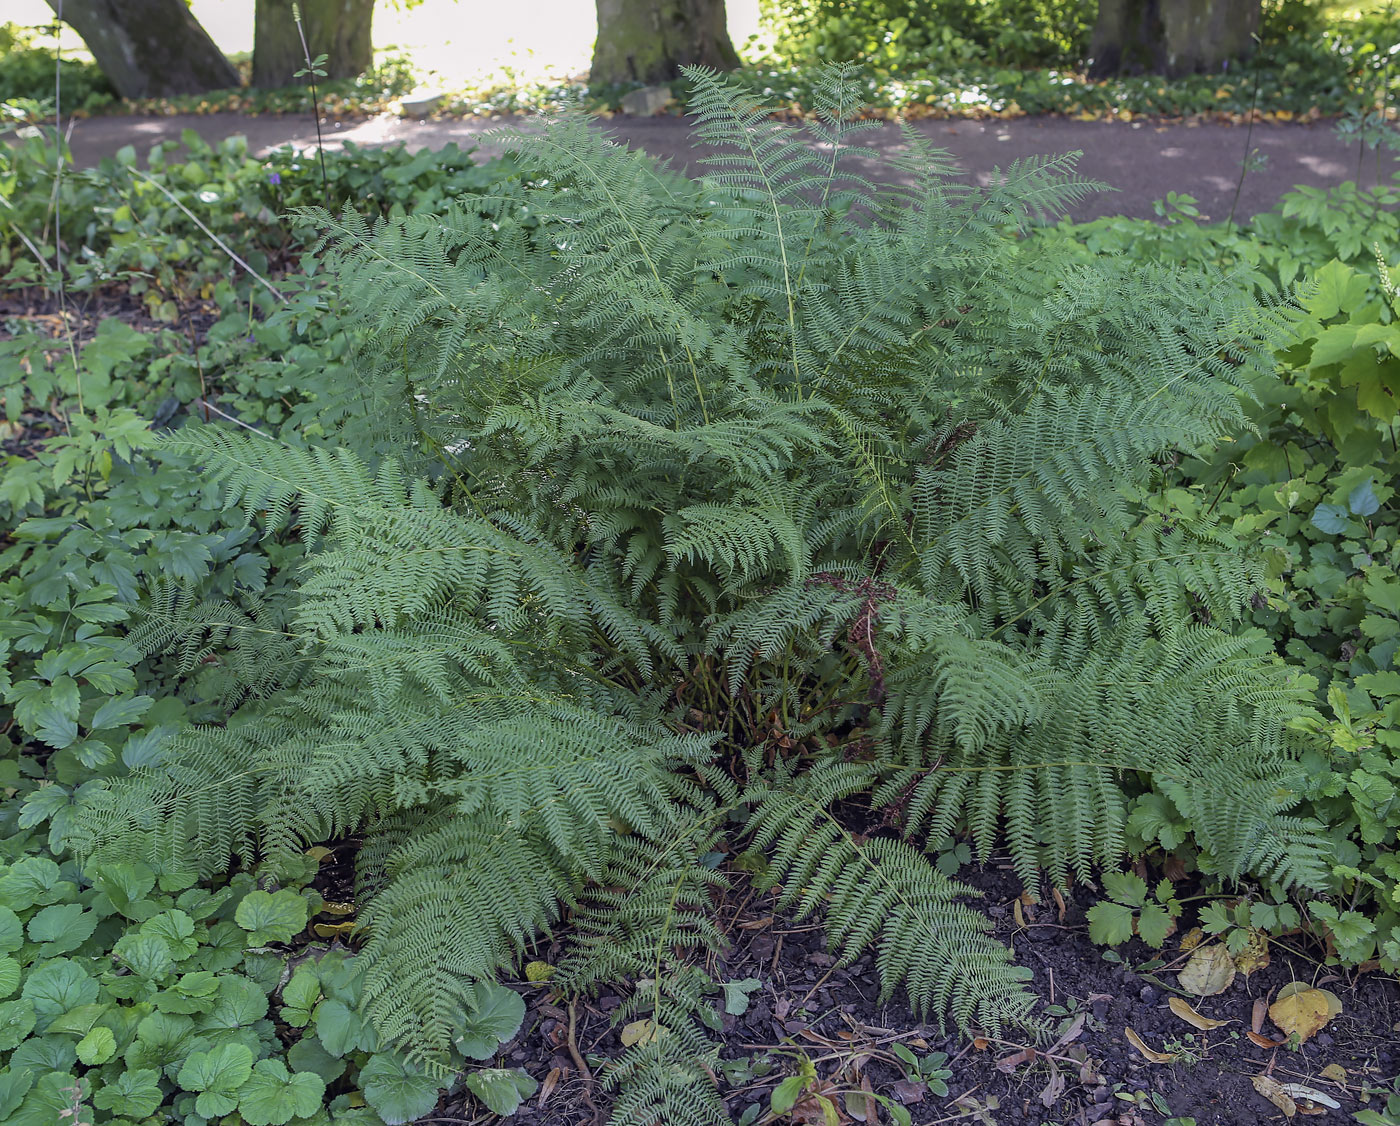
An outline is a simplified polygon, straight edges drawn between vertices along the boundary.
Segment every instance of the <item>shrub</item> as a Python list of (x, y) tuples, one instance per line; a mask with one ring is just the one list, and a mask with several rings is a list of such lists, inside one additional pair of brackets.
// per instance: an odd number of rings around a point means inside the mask
[(230, 503), (312, 542), (292, 634), (310, 667), (88, 800), (82, 851), (105, 864), (142, 859), (214, 876), (233, 863), (296, 868), (306, 844), (360, 833), (366, 1010), (385, 1041), (448, 1060), (473, 991), (569, 908), (575, 937), (555, 984), (569, 992), (624, 974), (641, 980), (619, 1018), (646, 1017), (667, 1031), (633, 1047), (611, 1072), (624, 1086), (616, 1121), (713, 1122), (720, 1111), (703, 1076), (714, 989), (698, 959), (723, 940), (704, 910), (731, 851), (802, 916), (819, 910), (842, 957), (876, 947), (886, 995), (904, 982), (916, 1007), (990, 1029), (1027, 1019), (1023, 974), (925, 853), (965, 820), (982, 857), (1003, 832), (1025, 881), (1119, 861), (1130, 795), (1154, 777), (1177, 782), (1206, 865), (1226, 876), (1262, 871), (1285, 883), (1324, 878), (1317, 827), (1290, 817), (1306, 688), (1241, 622), (1263, 573), (1210, 518), (1164, 520), (1147, 506), (1164, 457), (1200, 453), (1243, 421), (1238, 390), (1266, 359), (1259, 311), (1230, 285), (1107, 258), (1029, 257), (1013, 235), (1032, 215), (1093, 191), (1065, 158), (1021, 162), (985, 191), (950, 178), (939, 157), (910, 136), (912, 187), (880, 191), (842, 171), (856, 98), (843, 72), (825, 80), (816, 152), (713, 74), (693, 71), (702, 135), (724, 149), (709, 180), (682, 182), (574, 120), (520, 146), (550, 172), (519, 200), (470, 200), (440, 216), (316, 217), (327, 231), (326, 261), (362, 344), (333, 443), (310, 449), (210, 427), (164, 442), (168, 455), (196, 458)]

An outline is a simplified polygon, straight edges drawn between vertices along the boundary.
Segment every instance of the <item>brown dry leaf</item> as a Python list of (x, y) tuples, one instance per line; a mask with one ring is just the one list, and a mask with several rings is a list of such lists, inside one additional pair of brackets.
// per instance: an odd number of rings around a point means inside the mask
[(1298, 1107), (1294, 1100), (1289, 1096), (1280, 1083), (1267, 1076), (1261, 1075), (1252, 1078), (1252, 1082), (1256, 1091), (1275, 1105), (1289, 1118), (1297, 1115)]
[[(1280, 997), (1269, 1009), (1269, 1018), (1279, 1029), (1290, 1036), (1297, 1035), (1299, 1043), (1305, 1042), (1323, 1028), (1340, 1010), (1340, 1002), (1326, 990), (1306, 988), (1286, 995), (1280, 990)], [(1336, 1012), (1331, 1011), (1335, 1002)]]
[(1234, 958), (1239, 971), (1247, 977), (1253, 973), (1268, 967), (1271, 959), (1268, 936), (1259, 930), (1250, 930), (1247, 946)]
[(560, 1067), (555, 1067), (550, 1070), (541, 1083), (537, 1106), (543, 1108), (559, 1082), (562, 1074)]
[(1345, 1085), (1348, 1081), (1348, 1074), (1345, 1068), (1341, 1065), (1336, 1063), (1332, 1063), (1323, 1068), (1320, 1073), (1322, 1077), (1338, 1084)]
[(1007, 1074), (1014, 1072), (1016, 1068), (1025, 1063), (1034, 1061), (1037, 1057), (1035, 1048), (1027, 1047), (999, 1059), (996, 1064), (997, 1069)]
[(974, 1049), (978, 1051), (986, 1051), (990, 1046), (990, 1041), (985, 1038), (977, 1037), (972, 1040)]
[(913, 1105), (921, 1102), (928, 1090), (927, 1084), (920, 1082), (913, 1082), (902, 1079), (894, 1082), (892, 1088), (897, 1099), (902, 1105)]
[(1184, 952), (1189, 952), (1194, 950), (1200, 945), (1204, 938), (1204, 931), (1199, 927), (1193, 927), (1182, 936), (1179, 945), (1179, 949)]
[(1224, 992), (1234, 980), (1236, 969), (1235, 964), (1229, 953), (1223, 945), (1214, 944), (1196, 948), (1187, 963), (1178, 976), (1178, 984), (1188, 992), (1201, 996), (1215, 995)]
[(1257, 998), (1253, 1004), (1251, 1026), (1251, 1030), (1256, 1034), (1261, 1032), (1263, 1021), (1267, 1013), (1267, 1001), (1263, 998)]
[(1172, 1063), (1178, 1059), (1178, 1054), (1159, 1052), (1149, 1048), (1139, 1035), (1131, 1028), (1125, 1028), (1124, 1034), (1129, 1043), (1151, 1062), (1161, 1064)]
[(1221, 1027), (1234, 1022), (1230, 1020), (1221, 1020), (1205, 1017), (1194, 1009), (1184, 999), (1177, 997), (1171, 997), (1168, 1002), (1169, 1007), (1174, 1014), (1194, 1027), (1200, 1030), (1209, 1030)]
[(1058, 916), (1058, 922), (1063, 924), (1066, 916), (1067, 907), (1063, 896), (1058, 888), (1052, 888), (1051, 893), (1057, 908)]
[(1286, 1043), (1286, 1040), (1282, 1039), (1274, 1040), (1251, 1030), (1246, 1034), (1250, 1041), (1262, 1048), (1268, 1049), (1277, 1047)]

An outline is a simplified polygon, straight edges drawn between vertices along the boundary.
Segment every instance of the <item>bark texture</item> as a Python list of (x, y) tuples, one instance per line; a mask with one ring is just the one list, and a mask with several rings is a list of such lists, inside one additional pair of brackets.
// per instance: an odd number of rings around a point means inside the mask
[[(324, 53), (328, 59), (323, 68), (329, 78), (351, 78), (369, 70), (373, 64), (372, 19), (374, 0), (300, 0), (303, 28), (312, 60)], [(307, 65), (292, 13), (292, 0), (256, 0), (252, 84), (260, 89), (275, 89), (294, 84), (294, 74)]]
[[(184, 0), (62, 0), (62, 19), (77, 31), (117, 93), (126, 98), (159, 97), (224, 89), (241, 85), (237, 71), (190, 12)], [(46, 0), (57, 13), (59, 0)]]
[(596, 0), (598, 31), (589, 80), (595, 84), (638, 82), (650, 84), (665, 83), (677, 77), (681, 66), (689, 64), (703, 65), (725, 70), (739, 66), (739, 59), (728, 34), (724, 0)]
[(1260, 20), (1261, 0), (1100, 0), (1097, 22), (1091, 39), (1089, 75), (1098, 78), (1121, 74), (1157, 73), (1172, 76), (1221, 70), (1228, 60), (1242, 59), (1252, 52)]

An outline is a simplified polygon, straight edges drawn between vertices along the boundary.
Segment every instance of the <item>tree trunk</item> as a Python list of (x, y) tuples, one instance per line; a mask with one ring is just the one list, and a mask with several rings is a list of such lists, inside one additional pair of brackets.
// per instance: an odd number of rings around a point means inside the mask
[(1261, 0), (1100, 0), (1098, 18), (1091, 38), (1089, 76), (1095, 78), (1147, 72), (1173, 76), (1221, 70), (1231, 60), (1244, 58), (1252, 51), (1260, 20)]
[[(63, 20), (77, 31), (117, 93), (124, 98), (160, 97), (203, 92), (240, 86), (239, 74), (192, 15), (184, 0), (61, 0)], [(60, 0), (46, 0), (57, 13)]]
[(740, 62), (728, 33), (724, 0), (596, 0), (598, 28), (589, 81), (594, 85), (634, 82), (660, 84), (676, 78), (682, 65), (693, 64), (733, 70)]
[[(371, 28), (374, 0), (299, 0), (307, 48), (313, 60), (323, 53), (328, 58), (323, 68), (329, 78), (352, 78), (372, 68), (373, 60)], [(306, 59), (292, 14), (292, 0), (256, 0), (252, 84), (260, 89), (274, 89), (292, 85), (296, 71), (306, 68)]]

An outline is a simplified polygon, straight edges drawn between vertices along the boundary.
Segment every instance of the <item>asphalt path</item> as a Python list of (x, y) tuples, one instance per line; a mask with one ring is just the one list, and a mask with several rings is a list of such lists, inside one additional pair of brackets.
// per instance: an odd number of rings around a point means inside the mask
[[(1299, 184), (1326, 189), (1351, 179), (1366, 187), (1400, 174), (1400, 156), (1393, 152), (1360, 154), (1358, 144), (1339, 140), (1328, 122), (1305, 124), (1256, 124), (1247, 136), (1247, 126), (1201, 122), (1173, 123), (1080, 121), (1057, 117), (1031, 117), (1008, 120), (921, 120), (914, 125), (934, 146), (948, 150), (964, 173), (983, 182), (1019, 157), (1080, 151), (1079, 172), (1116, 190), (1090, 196), (1071, 210), (1076, 219), (1112, 215), (1152, 217), (1154, 203), (1172, 191), (1193, 195), (1205, 217), (1222, 221), (1230, 212), (1247, 147), (1265, 158), (1264, 167), (1245, 175), (1236, 214), (1240, 219), (1274, 207), (1282, 194)], [(76, 164), (87, 167), (131, 143), (142, 157), (156, 142), (178, 138), (190, 128), (212, 143), (235, 134), (246, 135), (251, 150), (259, 156), (288, 143), (299, 148), (314, 148), (317, 133), (312, 115), (267, 115), (213, 114), (160, 117), (104, 116), (75, 121), (70, 144)], [(506, 127), (538, 129), (538, 118), (415, 121), (383, 114), (366, 120), (322, 123), (327, 146), (407, 144), (410, 149), (439, 148), (452, 141), (464, 149), (479, 145), (482, 158), (504, 150), (501, 138), (490, 134)], [(686, 118), (669, 115), (647, 118), (611, 117), (597, 123), (617, 140), (667, 160), (674, 166), (700, 175), (705, 150), (694, 141)], [(887, 155), (899, 151), (904, 141), (896, 125), (886, 124), (860, 135), (860, 143)], [(876, 161), (861, 170), (876, 179), (897, 180), (888, 166)]]

